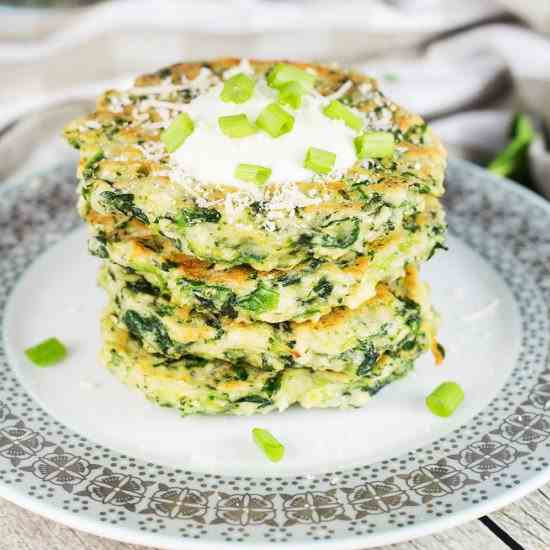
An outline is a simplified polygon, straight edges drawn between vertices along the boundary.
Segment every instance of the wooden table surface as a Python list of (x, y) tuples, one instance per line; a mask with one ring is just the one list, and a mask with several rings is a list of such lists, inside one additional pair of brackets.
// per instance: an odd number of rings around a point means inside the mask
[[(506, 507), (488, 517), (434, 535), (395, 545), (382, 547), (378, 550), (550, 550), (550, 484), (517, 503)], [(145, 547), (125, 544), (101, 538), (68, 528), (29, 512), (15, 505), (0, 499), (0, 550), (145, 550)]]

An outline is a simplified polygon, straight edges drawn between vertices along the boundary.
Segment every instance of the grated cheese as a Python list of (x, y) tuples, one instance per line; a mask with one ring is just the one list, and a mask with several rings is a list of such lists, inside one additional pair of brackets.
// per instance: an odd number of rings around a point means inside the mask
[[(353, 83), (349, 80), (348, 80), (335, 92), (334, 93), (327, 96), (324, 96), (326, 101), (329, 102), (333, 100), (338, 99), (346, 94), (349, 89), (353, 86)], [(358, 111), (356, 114), (360, 114)]]
[(223, 74), (223, 79), (226, 80), (237, 74), (242, 73), (253, 76), (255, 74), (253, 69), (248, 60), (243, 58), (239, 64), (227, 70)]

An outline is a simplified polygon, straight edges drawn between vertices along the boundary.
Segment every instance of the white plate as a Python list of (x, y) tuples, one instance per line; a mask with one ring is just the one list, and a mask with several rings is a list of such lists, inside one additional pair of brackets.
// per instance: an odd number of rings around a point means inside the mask
[[(489, 512), (549, 480), (550, 384), (546, 384), (549, 331), (550, 259), (550, 207), (539, 198), (461, 161), (452, 161), (449, 171), (447, 201), (451, 230), (450, 253), (437, 255), (422, 271), (432, 285), (434, 301), (444, 320), (440, 337), (448, 352), (444, 366), (437, 368), (429, 357), (422, 358), (413, 374), (382, 391), (366, 408), (354, 411), (292, 411), (253, 418), (204, 417), (180, 418), (174, 411), (158, 408), (112, 378), (97, 362), (99, 343), (98, 318), (105, 298), (95, 284), (98, 263), (86, 254), (85, 229), (79, 226), (73, 209), (74, 187), (69, 167), (60, 167), (29, 187), (29, 181), (4, 189), (0, 211), (0, 237), (4, 347), (0, 367), (0, 495), (70, 525), (126, 541), (173, 549), (204, 545), (218, 549), (233, 543), (268, 546), (363, 548), (424, 535)], [(451, 419), (436, 418), (425, 409), (424, 398), (439, 382), (450, 379), (460, 382), (466, 393), (465, 403)], [(70, 345), (70, 358), (58, 367), (40, 370), (26, 362), (23, 349), (54, 334)], [(286, 460), (276, 465), (266, 462), (250, 440), (250, 429), (256, 425), (268, 428), (286, 443)]]

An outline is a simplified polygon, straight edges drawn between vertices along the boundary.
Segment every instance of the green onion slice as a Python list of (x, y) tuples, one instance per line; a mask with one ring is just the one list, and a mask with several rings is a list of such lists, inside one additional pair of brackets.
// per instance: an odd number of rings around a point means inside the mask
[(390, 156), (394, 153), (394, 135), (388, 132), (376, 131), (368, 131), (355, 138), (354, 143), (358, 159), (371, 158), (382, 158)]
[(252, 428), (252, 436), (255, 443), (263, 452), (267, 458), (273, 462), (279, 462), (284, 457), (285, 451), (285, 447), (267, 430), (260, 428)]
[(252, 164), (239, 163), (237, 166), (234, 173), (235, 177), (240, 180), (254, 183), (258, 185), (263, 185), (268, 180), (271, 175), (272, 171), (270, 168)]
[(298, 109), (300, 107), (302, 99), (302, 95), (306, 92), (305, 88), (298, 82), (294, 81), (290, 81), (283, 85), (279, 89), (279, 94), (278, 99), (281, 104), (288, 105), (294, 109)]
[(225, 102), (241, 104), (247, 101), (252, 97), (256, 82), (253, 78), (243, 73), (239, 73), (225, 81), (223, 89), (219, 98)]
[(440, 384), (426, 399), (426, 405), (433, 414), (443, 417), (448, 417), (452, 415), (464, 399), (464, 393), (462, 389), (457, 383), (450, 381)]
[(178, 149), (193, 132), (194, 130), (194, 123), (187, 113), (180, 113), (170, 125), (161, 135), (161, 139), (169, 153), (171, 153)]
[(333, 168), (336, 159), (336, 155), (334, 153), (320, 149), (310, 147), (307, 152), (304, 162), (304, 167), (319, 174), (327, 174), (331, 172)]
[(339, 120), (343, 120), (347, 126), (357, 131), (361, 130), (363, 127), (363, 121), (359, 116), (355, 114), (347, 107), (337, 100), (333, 100), (324, 108), (323, 113), (329, 118)]
[(274, 66), (268, 74), (266, 78), (269, 86), (273, 88), (278, 89), (288, 82), (294, 81), (299, 83), (306, 89), (312, 89), (317, 79), (316, 76), (299, 68), (289, 64), (279, 63)]
[(291, 131), (294, 125), (294, 117), (284, 110), (276, 103), (271, 103), (263, 109), (256, 121), (256, 125), (274, 138), (279, 137)]
[(63, 343), (62, 343), (56, 337), (47, 339), (33, 347), (26, 349), (25, 353), (28, 359), (37, 366), (41, 367), (45, 367), (53, 365), (63, 360), (67, 355), (67, 350)]
[(249, 121), (246, 114), (237, 114), (239, 115), (234, 115), (219, 117), (218, 121), (221, 131), (226, 135), (233, 138), (243, 138), (254, 134), (257, 132), (257, 128)]

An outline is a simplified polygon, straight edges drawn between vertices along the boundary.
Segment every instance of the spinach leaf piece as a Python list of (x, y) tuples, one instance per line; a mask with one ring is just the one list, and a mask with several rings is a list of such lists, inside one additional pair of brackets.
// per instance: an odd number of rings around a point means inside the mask
[(263, 389), (270, 397), (280, 389), (282, 380), (282, 372), (279, 372), (268, 380), (264, 385)]
[(188, 279), (182, 278), (178, 280), (178, 284), (181, 288), (190, 290), (195, 298), (200, 304), (202, 308), (210, 312), (214, 311), (224, 316), (234, 319), (238, 315), (235, 309), (236, 297), (233, 291), (225, 287), (217, 285), (207, 285), (203, 283)]
[(281, 276), (277, 278), (277, 282), (283, 286), (290, 286), (296, 284), (298, 284), (301, 280), (301, 276), (299, 275), (294, 274), (290, 273), (291, 274), (286, 274)]
[(314, 242), (319, 245), (330, 248), (346, 248), (352, 245), (357, 240), (359, 233), (359, 219), (354, 217), (340, 220), (335, 220), (322, 227), (318, 235), (314, 236)]
[(329, 296), (332, 292), (334, 287), (333, 284), (324, 277), (322, 277), (313, 289), (313, 292), (321, 298), (325, 298)]
[(181, 227), (186, 227), (201, 223), (216, 223), (221, 219), (221, 214), (215, 209), (202, 208), (196, 207), (198, 208), (190, 208), (182, 209), (178, 217), (174, 220), (176, 224)]
[(239, 380), (244, 381), (248, 379), (248, 372), (244, 366), (238, 363), (233, 366), (233, 369), (235, 373), (236, 378)]
[(135, 293), (141, 293), (156, 297), (159, 296), (160, 292), (159, 289), (154, 286), (145, 279), (143, 278), (139, 278), (134, 281), (128, 281), (125, 286), (131, 291)]
[(122, 319), (128, 330), (138, 341), (143, 342), (147, 333), (150, 333), (157, 344), (162, 353), (166, 353), (172, 347), (173, 343), (166, 330), (162, 322), (154, 316), (145, 317), (133, 310), (129, 310), (124, 313)]
[(103, 191), (101, 196), (107, 205), (112, 209), (127, 215), (134, 217), (143, 223), (148, 224), (149, 221), (145, 213), (139, 208), (134, 205), (134, 194), (130, 193), (118, 193), (111, 191)]
[(252, 395), (246, 396), (241, 398), (236, 401), (237, 403), (241, 403), (245, 402), (258, 404), (260, 409), (261, 408), (268, 406), (272, 404), (272, 399), (265, 398), (259, 395)]
[(433, 247), (428, 256), (427, 261), (431, 259), (433, 257), (437, 250), (441, 249), (442, 250), (448, 251), (448, 247), (443, 244), (439, 243), (436, 243)]
[(372, 369), (379, 357), (379, 353), (374, 350), (373, 346), (369, 344), (363, 351), (364, 354), (363, 359), (357, 370), (357, 376), (364, 376), (368, 374)]
[(254, 291), (240, 300), (239, 305), (244, 309), (258, 313), (274, 310), (279, 305), (279, 293), (275, 290), (267, 287), (261, 283)]

